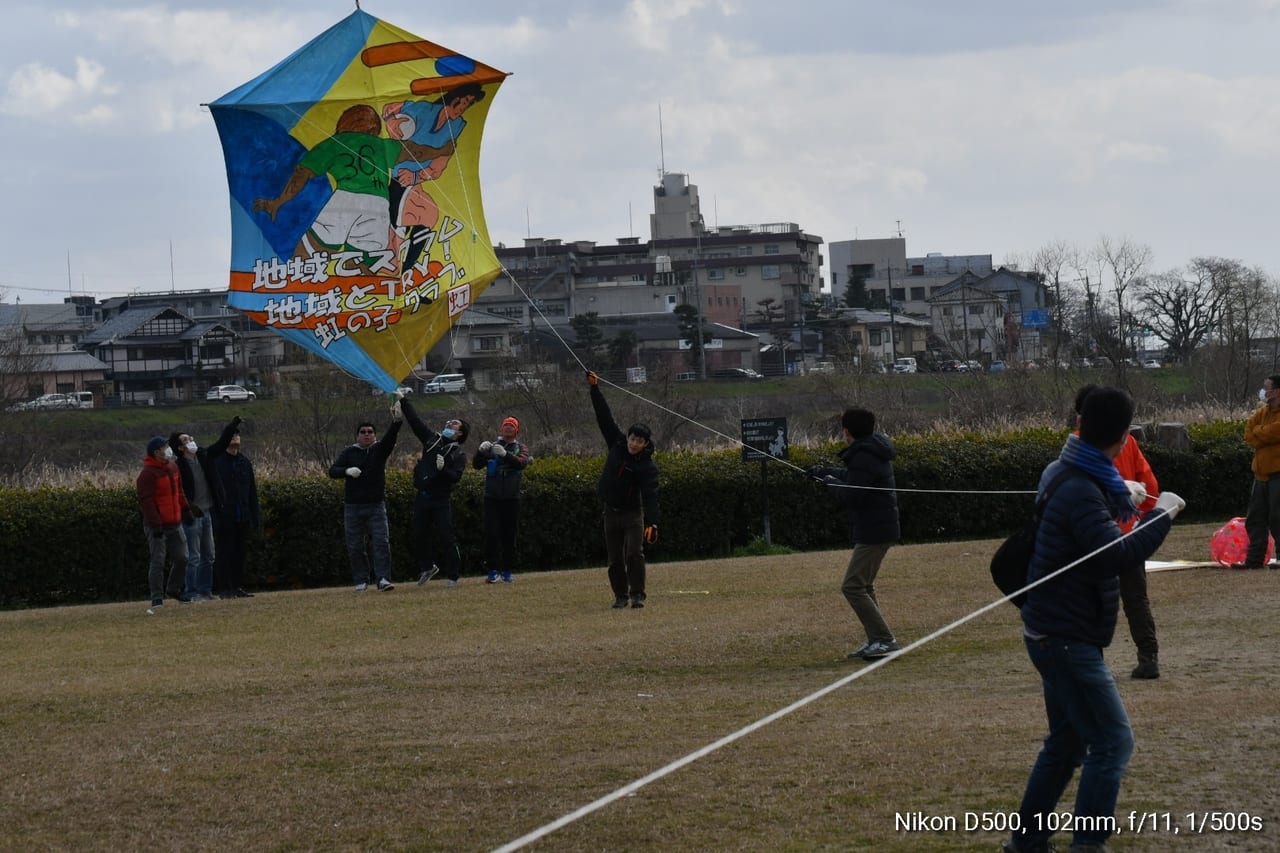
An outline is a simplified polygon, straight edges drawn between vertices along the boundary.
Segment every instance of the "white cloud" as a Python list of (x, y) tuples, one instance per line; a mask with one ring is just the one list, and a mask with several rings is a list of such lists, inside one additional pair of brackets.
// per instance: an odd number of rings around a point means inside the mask
[(114, 94), (114, 88), (104, 85), (105, 69), (100, 63), (77, 56), (75, 71), (71, 76), (38, 63), (25, 64), (14, 71), (7, 82), (3, 98), (0, 102), (0, 111), (17, 116), (53, 116), (58, 113), (57, 121), (65, 121), (69, 111), (73, 120), (83, 120), (92, 107), (84, 108), (85, 101), (96, 96)]
[(1116, 141), (1106, 145), (1104, 155), (1108, 162), (1122, 161), (1144, 163), (1166, 163), (1171, 159), (1168, 149), (1161, 145), (1154, 145), (1140, 142)]

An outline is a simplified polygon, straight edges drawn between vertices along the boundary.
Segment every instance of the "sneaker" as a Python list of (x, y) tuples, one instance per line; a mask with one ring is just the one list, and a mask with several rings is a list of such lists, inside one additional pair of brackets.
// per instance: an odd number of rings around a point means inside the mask
[(378, 579), (377, 588), (380, 591), (390, 591), (395, 589), (394, 584), (387, 578)]
[(513, 583), (513, 577), (511, 571), (506, 571), (501, 573), (501, 578), (502, 582), (507, 583)]
[(173, 593), (165, 593), (168, 597), (183, 603), (188, 603), (192, 601), (191, 597), (184, 593), (175, 594)]
[(446, 588), (450, 588), (450, 589), (458, 587), (459, 583), (458, 579), (449, 579), (446, 584)]
[(624, 596), (617, 596), (612, 606), (612, 609), (623, 609), (628, 607), (629, 603), (628, 598)]
[(499, 579), (498, 571), (494, 570), (489, 570), (486, 580), (486, 583), (493, 584), (497, 583)]
[(355, 586), (355, 592), (363, 592), (367, 590), (369, 584), (361, 582)]
[(433, 566), (421, 573), (417, 581), (418, 586), (424, 585), (439, 573), (439, 567), (433, 565)]
[(249, 598), (254, 597), (254, 594), (249, 592), (242, 588), (237, 588), (234, 592), (234, 597), (239, 598)]
[(228, 600), (237, 598), (237, 595), (233, 592), (226, 592), (228, 593), (223, 593), (218, 596), (220, 600)]
[(163, 598), (153, 598), (151, 601), (151, 607), (159, 607), (163, 606), (164, 602)]
[(865, 660), (874, 660), (886, 657), (890, 654), (899, 650), (899, 645), (894, 641), (876, 641), (869, 644), (863, 651), (861, 657)]
[(871, 646), (871, 642), (868, 640), (860, 647), (847, 655), (847, 659), (862, 659), (867, 650)]
[(634, 609), (640, 609), (645, 607), (645, 597), (642, 595), (632, 595), (630, 605)]

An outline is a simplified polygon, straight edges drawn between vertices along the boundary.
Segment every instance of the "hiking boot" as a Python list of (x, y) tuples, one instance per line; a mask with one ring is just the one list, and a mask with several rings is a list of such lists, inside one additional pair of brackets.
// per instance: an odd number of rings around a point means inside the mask
[(421, 573), (417, 581), (417, 585), (421, 586), (425, 584), (438, 574), (440, 570), (438, 566), (432, 566)]
[(490, 570), (487, 575), (486, 579), (486, 583), (491, 584), (496, 584), (499, 580), (499, 575), (497, 570)]
[(629, 603), (627, 597), (623, 596), (617, 596), (612, 606), (612, 609), (622, 609), (627, 608)]
[(354, 587), (355, 592), (362, 592), (366, 591), (368, 587), (367, 583), (361, 582), (363, 583), (356, 584), (355, 589)]
[(377, 586), (378, 591), (390, 591), (395, 589), (394, 584), (387, 578), (378, 579)]
[(636, 609), (644, 608), (645, 604), (645, 597), (642, 593), (637, 595), (632, 595), (630, 603), (631, 608)]
[(892, 641), (875, 641), (868, 644), (861, 656), (865, 660), (874, 660), (883, 658), (894, 652), (898, 651), (900, 647), (896, 642)]
[(1156, 655), (1139, 655), (1137, 667), (1131, 672), (1131, 678), (1136, 679), (1155, 679), (1159, 678), (1159, 672), (1158, 659)]
[(511, 571), (505, 571), (501, 573), (501, 579), (503, 583), (513, 583), (513, 578)]
[(847, 655), (847, 659), (862, 659), (867, 650), (871, 646), (871, 642), (868, 640), (860, 647)]
[(254, 594), (249, 592), (242, 588), (238, 588), (234, 590), (234, 597), (239, 598), (250, 598), (254, 597)]

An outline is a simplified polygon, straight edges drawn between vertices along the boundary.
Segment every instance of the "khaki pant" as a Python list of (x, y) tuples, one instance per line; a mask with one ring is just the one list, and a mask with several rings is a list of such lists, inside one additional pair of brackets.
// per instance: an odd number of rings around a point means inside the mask
[(892, 543), (855, 544), (842, 584), (841, 590), (861, 623), (869, 642), (894, 642), (894, 636), (881, 614), (875, 592), (874, 583), (882, 562)]

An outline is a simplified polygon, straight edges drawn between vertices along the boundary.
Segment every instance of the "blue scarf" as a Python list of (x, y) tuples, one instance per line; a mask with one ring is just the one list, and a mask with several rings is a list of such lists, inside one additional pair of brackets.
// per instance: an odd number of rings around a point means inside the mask
[(1113, 460), (1101, 450), (1085, 442), (1078, 435), (1072, 434), (1068, 436), (1059, 458), (1063, 463), (1079, 469), (1091, 476), (1104, 490), (1116, 518), (1122, 520), (1138, 514), (1132, 503), (1129, 491)]

